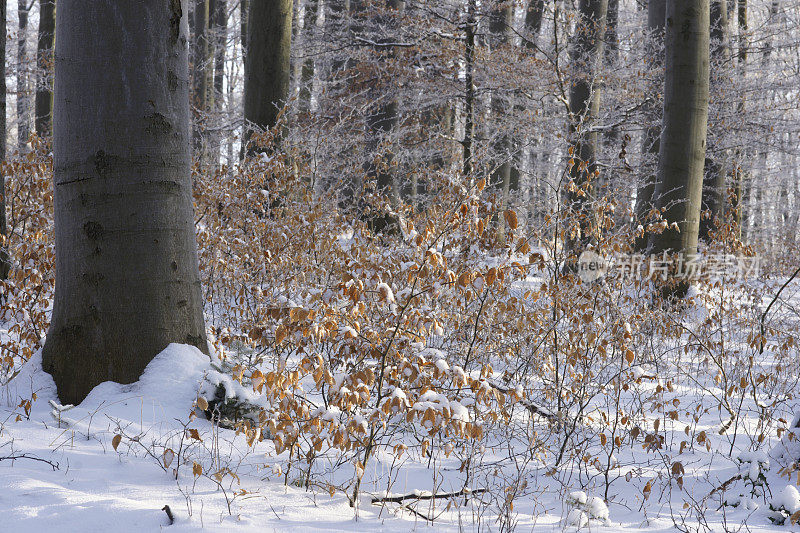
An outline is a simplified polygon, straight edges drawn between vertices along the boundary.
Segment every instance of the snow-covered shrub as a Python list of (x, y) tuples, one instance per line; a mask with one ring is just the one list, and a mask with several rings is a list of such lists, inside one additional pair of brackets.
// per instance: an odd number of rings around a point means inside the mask
[(598, 524), (606, 525), (610, 524), (608, 507), (602, 498), (596, 496), (590, 497), (583, 491), (574, 491), (568, 495), (566, 502), (571, 508), (566, 521), (567, 525), (581, 528), (593, 523)]
[[(25, 154), (15, 153), (2, 162), (2, 175), (5, 180), (5, 201), (7, 220), (6, 237), (0, 239), (8, 254), (7, 259), (0, 250), (0, 271), (7, 263), (8, 277), (0, 282), (0, 321), (4, 326), (0, 342), (0, 392), (17, 375), (22, 365), (41, 347), (49, 325), (49, 315), (55, 283), (53, 233), (52, 157), (38, 138), (32, 137), (32, 151)], [(0, 400), (14, 403), (15, 407), (23, 407), (23, 414), (30, 412), (30, 400), (35, 398), (35, 391), (24, 390), (25, 384), (17, 383), (14, 391), (7, 390), (7, 397)]]
[(764, 497), (768, 486), (766, 474), (768, 473), (770, 466), (768, 455), (764, 452), (758, 451), (753, 452), (743, 452), (739, 454), (738, 459), (740, 463), (740, 474), (745, 484), (749, 488), (751, 497), (759, 496)]
[(771, 511), (769, 517), (771, 521), (779, 525), (785, 524), (787, 519), (793, 524), (800, 522), (800, 493), (793, 485), (787, 485), (782, 492), (774, 497), (769, 506)]
[[(516, 233), (516, 214), (506, 214), (506, 236), (498, 241), (481, 190), (468, 191), (455, 185), (444, 185), (440, 204), (420, 227), (407, 219), (402, 237), (395, 237), (391, 253), (383, 241), (372, 238), (363, 222), (346, 225), (340, 214), (302, 189), (283, 156), (253, 162), (228, 180), (201, 183), (199, 201), (206, 217), (199, 233), (201, 270), (208, 277), (209, 311), (217, 325), (211, 336), (217, 352), (230, 359), (226, 371), (210, 380), (215, 389), (206, 392), (208, 402), (217, 406), (259, 405), (257, 423), (290, 462), (303, 461), (302, 471), (312, 474), (316, 456), (338, 453), (357, 470), (351, 491), (358, 493), (364, 469), (377, 450), (425, 457), (431, 453), (470, 455), (468, 443), (481, 440), (487, 428), (509, 420), (513, 403), (520, 399), (522, 391), (508, 375), (500, 376), (491, 367), (501, 332), (492, 325), (504, 326), (513, 283), (527, 274), (527, 258), (513, 255), (531, 249)], [(219, 198), (236, 198), (237, 202), (219, 203)], [(496, 256), (493, 265), (486, 264), (486, 255)]]

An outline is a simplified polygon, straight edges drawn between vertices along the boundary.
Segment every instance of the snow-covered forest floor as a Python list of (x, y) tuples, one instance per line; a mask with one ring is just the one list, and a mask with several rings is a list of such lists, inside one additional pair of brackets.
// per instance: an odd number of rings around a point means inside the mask
[[(445, 179), (426, 211), (407, 210), (394, 232), (379, 233), (336, 209), (331, 198), (312, 196), (284, 156), (249, 161), (225, 180), (196, 176), (196, 225), (210, 358), (190, 347), (173, 345), (151, 362), (138, 384), (100, 384), (79, 406), (61, 407), (51, 378), (41, 370), (41, 350), (50, 320), (54, 282), (50, 161), (31, 159), (8, 184), (14, 196), (35, 198), (15, 211), (10, 249), (17, 268), (4, 286), (0, 376), (0, 531), (27, 532), (50, 526), (57, 531), (240, 530), (605, 531), (782, 531), (798, 529), (798, 410), (800, 291), (791, 249), (763, 258), (760, 274), (707, 276), (694, 283), (688, 298), (673, 302), (659, 298), (660, 276), (611, 273), (599, 282), (586, 282), (564, 266), (570, 255), (563, 243), (575, 226), (568, 214), (554, 213), (538, 227), (512, 210), (499, 211), (496, 197), (483, 181), (468, 188)], [(606, 199), (597, 206), (602, 228), (593, 247), (602, 257), (628, 257), (639, 227), (612, 224), (623, 208)], [(740, 241), (732, 225), (720, 225), (714, 239), (701, 247), (702, 258), (752, 259), (758, 252)], [(365, 198), (381, 213), (380, 196)], [(167, 504), (176, 521), (168, 526)], [(260, 187), (270, 175), (270, 191)]]
[[(132, 385), (101, 384), (78, 407), (61, 409), (51, 377), (42, 371), (39, 353), (29, 360), (15, 378), (3, 388), (4, 415), (0, 429), (0, 510), (4, 531), (37, 532), (47, 527), (63, 531), (147, 531), (165, 528), (176, 531), (453, 531), (514, 529), (518, 531), (589, 530), (626, 531), (796, 531), (800, 526), (774, 524), (779, 508), (792, 514), (800, 510), (795, 471), (800, 442), (787, 437), (792, 430), (775, 432), (775, 427), (788, 427), (795, 400), (789, 397), (772, 416), (784, 419), (759, 441), (759, 422), (749, 398), (743, 397), (733, 427), (719, 433), (726, 418), (710, 400), (717, 391), (694, 384), (674, 385), (665, 377), (679, 374), (678, 368), (633, 365), (629, 373), (644, 387), (664, 389), (657, 400), (668, 406), (654, 417), (666, 426), (652, 432), (661, 443), (643, 438), (610, 456), (611, 468), (575, 460), (557, 469), (526, 456), (525, 443), (486, 438), (474, 452), (473, 460), (484, 465), (470, 481), (463, 478), (463, 459), (440, 456), (432, 461), (381, 450), (367, 468), (357, 506), (351, 507), (349, 496), (333, 488), (354, 475), (354, 466), (337, 464), (333, 455), (308, 488), (301, 472), (289, 470), (270, 440), (248, 442), (248, 435), (213, 424), (196, 408), (198, 398), (222, 377), (206, 356), (191, 346), (171, 345), (150, 364), (140, 381)], [(511, 508), (496, 505), (503, 482), (516, 491)], [(401, 502), (372, 503), (373, 498), (388, 495), (411, 497)], [(432, 492), (463, 494), (431, 500), (413, 498)], [(692, 406), (699, 416), (685, 420), (684, 406)], [(163, 506), (169, 506), (176, 521), (171, 526)], [(398, 434), (396, 445), (413, 439)], [(474, 491), (463, 495), (465, 486)]]

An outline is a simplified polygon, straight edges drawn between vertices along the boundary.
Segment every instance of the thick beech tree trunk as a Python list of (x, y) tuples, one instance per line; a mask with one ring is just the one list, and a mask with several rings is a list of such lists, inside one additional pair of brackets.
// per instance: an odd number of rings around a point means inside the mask
[[(293, 0), (252, 1), (248, 19), (247, 55), (245, 65), (244, 116), (246, 123), (243, 143), (247, 144), (254, 131), (275, 126), (279, 112), (288, 97), (290, 88), (290, 55), (292, 28)], [(252, 154), (253, 146), (247, 149)]]
[(40, 12), (37, 49), (37, 88), (35, 102), (35, 124), (36, 132), (39, 137), (49, 137), (52, 133), (52, 118), (53, 98), (52, 85), (53, 51), (55, 32), (55, 0), (40, 0)]
[(172, 342), (191, 344), (207, 352), (194, 227), (190, 174), (189, 81), (187, 54), (188, 25), (186, 0), (59, 0), (56, 33), (54, 131), (56, 288), (52, 321), (43, 354), (43, 368), (53, 375), (62, 403), (79, 403), (95, 385), (108, 380), (124, 383), (136, 381), (152, 358)]
[[(649, 245), (650, 254), (660, 254), (666, 251), (684, 254), (684, 258), (694, 257), (697, 249), (706, 143), (709, 91), (709, 0), (669, 0), (667, 4), (665, 41), (666, 53), (663, 126), (660, 146), (657, 187), (655, 192), (656, 206), (665, 209), (664, 218), (668, 224), (677, 223), (679, 232), (669, 226), (663, 233), (651, 235)], [(676, 295), (681, 295), (689, 285), (684, 281), (679, 284)]]

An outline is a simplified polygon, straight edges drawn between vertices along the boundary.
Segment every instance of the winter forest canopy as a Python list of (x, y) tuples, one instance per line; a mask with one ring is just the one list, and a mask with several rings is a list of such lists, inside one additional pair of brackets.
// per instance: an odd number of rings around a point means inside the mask
[(5, 72), (0, 84), (3, 191), (0, 228), (0, 507), (11, 531), (180, 530), (437, 530), (780, 531), (800, 528), (800, 0), (21, 0), (1, 2)]

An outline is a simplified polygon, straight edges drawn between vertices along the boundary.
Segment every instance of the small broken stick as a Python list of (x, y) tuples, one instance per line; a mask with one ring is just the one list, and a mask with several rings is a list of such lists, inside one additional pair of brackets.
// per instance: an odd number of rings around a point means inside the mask
[(174, 523), (175, 519), (173, 514), (169, 506), (170, 505), (165, 505), (162, 509), (167, 515), (167, 516), (169, 520), (169, 525), (175, 524)]

